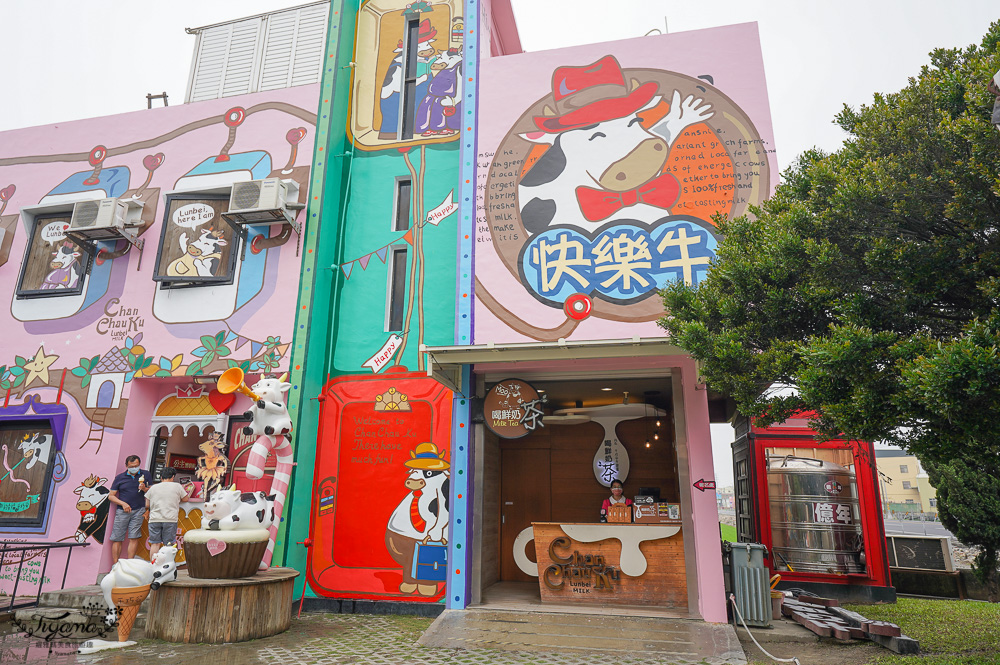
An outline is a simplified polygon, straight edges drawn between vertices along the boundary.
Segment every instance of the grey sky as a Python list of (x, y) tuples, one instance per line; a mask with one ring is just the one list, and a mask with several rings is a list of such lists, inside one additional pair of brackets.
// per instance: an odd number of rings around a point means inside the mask
[[(979, 42), (991, 21), (1000, 19), (1000, 7), (995, 0), (843, 0), (836, 2), (803, 0), (512, 0), (524, 48), (533, 51), (641, 36), (654, 29), (676, 32), (751, 21), (758, 21), (779, 166), (783, 169), (802, 151), (812, 146), (835, 151), (845, 135), (831, 122), (844, 103), (854, 106), (870, 102), (874, 93), (898, 90), (929, 61), (928, 52), (936, 47), (962, 47)], [(185, 29), (306, 3), (302, 0), (242, 0), (238, 3), (213, 0), (174, 0), (168, 3), (137, 0), (105, 0), (97, 4), (66, 0), (3, 2), (4, 39), (0, 43), (0, 59), (4, 64), (0, 131), (144, 109), (146, 93), (168, 92), (171, 104), (183, 103), (195, 39)], [(733, 439), (729, 426), (712, 426), (719, 487), (733, 483), (727, 443)]]

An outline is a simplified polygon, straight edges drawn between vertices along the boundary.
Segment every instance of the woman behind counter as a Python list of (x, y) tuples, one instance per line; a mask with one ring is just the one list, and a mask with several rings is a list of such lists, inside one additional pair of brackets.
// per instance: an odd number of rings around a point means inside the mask
[(631, 522), (631, 510), (628, 511), (628, 519), (609, 519), (609, 514), (613, 505), (623, 505), (626, 507), (631, 507), (633, 502), (623, 495), (623, 485), (622, 481), (616, 478), (612, 482), (610, 486), (611, 492), (611, 496), (603, 501), (601, 509), (601, 522), (606, 522), (610, 521), (617, 522)]

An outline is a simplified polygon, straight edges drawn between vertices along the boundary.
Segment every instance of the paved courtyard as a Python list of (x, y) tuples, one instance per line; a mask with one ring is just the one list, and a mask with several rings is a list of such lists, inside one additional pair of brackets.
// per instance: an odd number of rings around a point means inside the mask
[(45, 643), (14, 632), (9, 624), (0, 627), (0, 663), (28, 663), (108, 665), (167, 663), (174, 665), (190, 664), (231, 665), (272, 664), (279, 665), (308, 664), (432, 665), (504, 663), (514, 665), (591, 665), (595, 663), (612, 662), (626, 665), (678, 663), (676, 659), (650, 658), (641, 653), (617, 653), (611, 656), (606, 652), (559, 653), (542, 651), (525, 652), (484, 648), (461, 649), (418, 645), (417, 641), (432, 623), (433, 619), (404, 616), (379, 616), (324, 614), (302, 614), (287, 632), (274, 637), (237, 644), (211, 645), (181, 645), (140, 638), (136, 646), (88, 655), (77, 655), (68, 644), (53, 644), (51, 655)]

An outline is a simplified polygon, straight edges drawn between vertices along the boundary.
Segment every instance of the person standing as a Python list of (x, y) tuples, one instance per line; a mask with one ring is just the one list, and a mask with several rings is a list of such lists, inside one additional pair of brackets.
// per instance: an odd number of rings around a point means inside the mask
[(145, 499), (146, 508), (149, 512), (149, 529), (150, 559), (152, 560), (162, 546), (176, 541), (177, 524), (180, 502), (189, 499), (194, 485), (189, 482), (185, 487), (175, 482), (176, 469), (167, 466), (161, 473), (161, 482), (155, 485), (146, 492)]
[(601, 522), (631, 522), (631, 511), (625, 511), (624, 509), (632, 506), (633, 501), (623, 496), (623, 482), (616, 478), (610, 484), (611, 496), (603, 501), (601, 508)]
[(146, 508), (145, 493), (149, 488), (146, 482), (150, 475), (147, 471), (140, 468), (140, 458), (134, 454), (126, 457), (126, 470), (115, 477), (110, 488), (109, 501), (119, 506), (114, 518), (111, 537), (113, 562), (119, 560), (123, 541), (128, 537), (127, 558), (133, 558), (141, 535), (141, 528)]

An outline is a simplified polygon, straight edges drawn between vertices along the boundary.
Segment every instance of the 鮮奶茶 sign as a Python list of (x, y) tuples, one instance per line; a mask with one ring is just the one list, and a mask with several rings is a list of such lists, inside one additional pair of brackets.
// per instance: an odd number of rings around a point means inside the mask
[(542, 407), (544, 400), (530, 384), (519, 379), (507, 379), (494, 385), (487, 395), (484, 402), (484, 419), (488, 428), (499, 437), (510, 439), (523, 437), (538, 427), (543, 426), (542, 417)]

